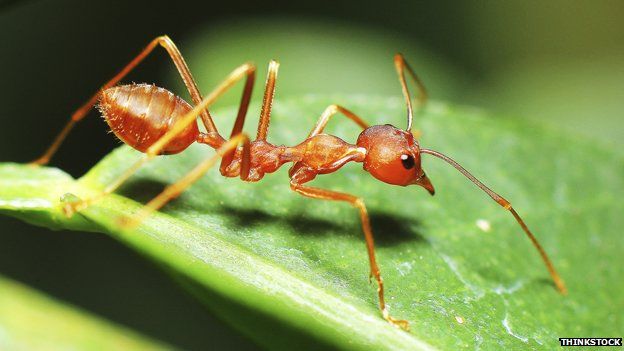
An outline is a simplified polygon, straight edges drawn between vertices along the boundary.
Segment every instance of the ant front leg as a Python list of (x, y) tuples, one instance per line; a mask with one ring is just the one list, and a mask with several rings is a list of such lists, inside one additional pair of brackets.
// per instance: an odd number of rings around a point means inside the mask
[(370, 267), (370, 275), (377, 281), (378, 287), (379, 306), (382, 312), (383, 317), (391, 324), (405, 330), (409, 330), (409, 323), (405, 320), (394, 319), (389, 313), (385, 302), (383, 281), (375, 256), (374, 241), (368, 213), (365, 205), (362, 199), (349, 194), (301, 185), (301, 183), (311, 180), (309, 176), (297, 177), (296, 173), (291, 180), (290, 186), (292, 190), (304, 196), (318, 199), (340, 201), (348, 202), (353, 206), (358, 209), (366, 242)]
[[(244, 77), (249, 75), (255, 68), (249, 64), (243, 64), (230, 73), (218, 86), (197, 105), (174, 125), (159, 139), (147, 149), (145, 155), (138, 160), (129, 168), (112, 182), (106, 186), (102, 192), (88, 199), (65, 203), (63, 207), (63, 210), (67, 216), (71, 216), (76, 212), (86, 208), (103, 197), (113, 192), (118, 188), (143, 165), (161, 153), (165, 146), (174, 138), (182, 132), (192, 123), (196, 123), (197, 117), (220, 97), (237, 82)], [(244, 148), (244, 154), (249, 154), (249, 148)], [(226, 152), (230, 152), (229, 148)]]
[[(426, 90), (422, 81), (407, 62), (402, 54), (396, 54), (394, 58), (395, 67), (406, 103), (407, 109), (407, 131), (411, 131), (412, 127), (413, 113), (412, 101), (408, 86), (405, 77), (405, 71), (407, 70), (416, 85), (419, 94), (417, 98), (417, 108), (422, 106), (428, 101), (428, 95)], [(419, 136), (421, 132), (417, 132), (417, 136)]]
[[(83, 119), (97, 101), (99, 96), (99, 92), (115, 85), (128, 74), (152, 52), (156, 47), (161, 46), (166, 50), (176, 67), (195, 104), (199, 104), (202, 100), (202, 96), (188, 67), (181, 53), (174, 43), (167, 35), (158, 37), (153, 40), (133, 59), (117, 74), (102, 86), (100, 90), (97, 92), (73, 113), (70, 119), (61, 131), (55, 138), (52, 143), (42, 155), (30, 164), (43, 165), (48, 163), (76, 123)], [(208, 111), (205, 110), (200, 112), (201, 119), (207, 130), (208, 134), (215, 139), (219, 139), (218, 133), (215, 125)], [(222, 137), (219, 141), (223, 142)]]

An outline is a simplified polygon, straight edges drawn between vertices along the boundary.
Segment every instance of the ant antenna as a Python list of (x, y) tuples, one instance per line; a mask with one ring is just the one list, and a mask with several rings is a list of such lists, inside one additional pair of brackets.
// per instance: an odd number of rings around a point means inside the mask
[(413, 113), (412, 102), (411, 98), (405, 77), (405, 68), (407, 70), (414, 81), (418, 89), (418, 96), (416, 99), (419, 107), (423, 106), (426, 102), (428, 97), (423, 83), (414, 71), (409, 65), (402, 54), (397, 53), (394, 58), (395, 66), (406, 102), (407, 108), (407, 126), (406, 131), (411, 131), (412, 127)]
[(421, 148), (421, 153), (429, 154), (434, 156), (443, 160), (451, 165), (482, 190), (501, 206), (511, 212), (511, 213), (529, 238), (541, 256), (557, 288), (561, 294), (566, 295), (567, 293), (567, 289), (563, 281), (555, 269), (552, 263), (544, 250), (526, 224), (512, 206), (511, 203), (493, 191), (481, 182), (454, 160), (443, 154), (433, 150)]

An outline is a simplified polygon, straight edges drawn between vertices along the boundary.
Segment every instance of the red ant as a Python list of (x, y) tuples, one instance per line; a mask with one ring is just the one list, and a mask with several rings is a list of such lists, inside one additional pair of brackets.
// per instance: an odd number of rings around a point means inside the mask
[[(408, 322), (391, 317), (385, 304), (382, 278), (375, 258), (373, 236), (366, 207), (362, 199), (354, 195), (303, 185), (321, 174), (333, 173), (349, 162), (362, 162), (364, 169), (383, 182), (400, 186), (419, 185), (433, 195), (434, 187), (421, 167), (421, 154), (428, 154), (446, 161), (512, 214), (540, 254), (557, 288), (562, 294), (566, 294), (566, 287), (542, 247), (524, 222), (508, 201), (484, 185), (454, 160), (436, 151), (420, 147), (411, 132), (413, 113), (412, 103), (405, 77), (406, 70), (418, 88), (421, 106), (426, 101), (427, 95), (422, 82), (400, 54), (395, 55), (394, 62), (407, 107), (407, 127), (405, 131), (388, 124), (370, 126), (360, 117), (343, 107), (333, 104), (325, 110), (306, 139), (296, 146), (276, 146), (266, 141), (279, 64), (275, 61), (270, 61), (257, 135), (253, 141), (242, 131), (250, 100), (255, 77), (255, 66), (247, 63), (238, 67), (208, 95), (203, 98), (181, 54), (169, 37), (163, 36), (155, 39), (136, 57), (73, 114), (70, 120), (45, 153), (33, 163), (46, 164), (77, 121), (81, 120), (99, 99), (98, 108), (114, 133), (123, 141), (145, 155), (95, 197), (64, 204), (63, 210), (68, 216), (85, 208), (98, 199), (114, 191), (146, 162), (159, 154), (173, 154), (181, 152), (194, 142), (206, 144), (216, 149), (216, 155), (204, 160), (195, 168), (148, 203), (132, 221), (135, 225), (152, 212), (157, 210), (195, 182), (221, 158), (220, 173), (227, 177), (240, 177), (243, 181), (255, 182), (289, 162), (293, 163), (289, 172), (291, 189), (305, 196), (318, 199), (344, 201), (358, 209), (367, 246), (371, 275), (378, 283), (379, 306), (385, 319), (395, 326), (408, 330)], [(169, 91), (152, 85), (138, 84), (114, 86), (159, 45), (169, 53), (193, 100), (195, 108)], [(220, 135), (207, 108), (227, 90), (244, 77), (245, 83), (236, 120), (228, 141)], [(354, 145), (335, 136), (322, 133), (326, 125), (336, 113), (341, 113), (363, 129)], [(196, 122), (198, 115), (207, 132), (200, 132)]]

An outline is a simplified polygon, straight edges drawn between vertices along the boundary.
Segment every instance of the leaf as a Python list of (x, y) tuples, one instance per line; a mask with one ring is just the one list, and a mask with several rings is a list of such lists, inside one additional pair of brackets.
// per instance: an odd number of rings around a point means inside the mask
[(122, 327), (115, 325), (72, 307), (61, 303), (6, 278), (0, 277), (0, 339), (0, 349), (5, 350), (159, 350), (172, 349), (172, 347), (146, 338)]
[(470, 93), (470, 101), (484, 101), (483, 96), (488, 96), (488, 107), (512, 114), (525, 116), (534, 120), (539, 120), (561, 129), (596, 138), (602, 143), (624, 143), (621, 113), (624, 107), (624, 101), (618, 93), (624, 90), (624, 71), (621, 66), (624, 56), (614, 57), (607, 56), (586, 61), (571, 61), (558, 58), (543, 59), (537, 62), (519, 62), (499, 68), (491, 74), (492, 79)]
[[(58, 170), (6, 164), (0, 168), (0, 207), (4, 212), (39, 225), (105, 232), (172, 269), (194, 294), (235, 327), (268, 348), (332, 348), (365, 350), (448, 349), (504, 349), (555, 348), (559, 337), (621, 335), (624, 285), (621, 275), (623, 240), (621, 234), (623, 206), (616, 194), (623, 186), (624, 160), (618, 154), (537, 126), (505, 119), (492, 119), (478, 110), (434, 103), (414, 123), (424, 133), (420, 144), (447, 153), (511, 201), (535, 232), (569, 286), (569, 297), (557, 294), (537, 253), (510, 215), (448, 166), (424, 155), (423, 166), (438, 190), (434, 198), (419, 188), (384, 185), (364, 173), (359, 164), (349, 164), (335, 174), (318, 177), (314, 185), (354, 193), (364, 198), (370, 211), (390, 312), (411, 322), (410, 334), (389, 326), (379, 315), (374, 284), (369, 284), (366, 252), (356, 211), (346, 204), (304, 198), (290, 191), (285, 168), (255, 184), (224, 178), (214, 168), (193, 187), (133, 231), (120, 231), (117, 220), (138, 210), (143, 203), (192, 168), (200, 160), (213, 153), (199, 144), (178, 155), (158, 158), (139, 172), (123, 189), (68, 220), (61, 215), (59, 198), (68, 192), (84, 198), (100, 189), (140, 156), (126, 146), (114, 151), (77, 182)], [(270, 141), (292, 145), (304, 139), (319, 113), (332, 101), (344, 104), (373, 123), (404, 124), (405, 109), (400, 99), (361, 97), (306, 98), (276, 101), (270, 133)], [(359, 132), (350, 122), (337, 116), (328, 130), (353, 142)], [(231, 125), (235, 108), (216, 113), (222, 130)], [(483, 231), (476, 221), (487, 222), (492, 229)]]

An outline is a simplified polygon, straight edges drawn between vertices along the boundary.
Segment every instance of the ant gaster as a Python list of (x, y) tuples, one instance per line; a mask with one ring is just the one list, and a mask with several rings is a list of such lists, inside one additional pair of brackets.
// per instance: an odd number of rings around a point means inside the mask
[[(304, 141), (292, 147), (274, 145), (266, 141), (279, 63), (270, 61), (257, 134), (253, 141), (242, 131), (251, 96), (256, 70), (254, 65), (247, 63), (238, 67), (209, 94), (203, 98), (181, 54), (168, 36), (162, 36), (155, 39), (136, 57), (73, 114), (70, 120), (44, 154), (33, 163), (46, 164), (75, 124), (99, 101), (98, 108), (114, 132), (123, 142), (146, 154), (95, 197), (64, 203), (63, 210), (68, 216), (85, 208), (102, 197), (113, 192), (145, 163), (158, 155), (179, 153), (195, 142), (206, 144), (216, 149), (216, 155), (208, 158), (145, 205), (137, 215), (124, 225), (134, 225), (178, 195), (196, 181), (221, 158), (220, 171), (223, 176), (236, 177), (252, 182), (259, 181), (265, 174), (274, 172), (285, 163), (293, 163), (289, 173), (291, 190), (310, 198), (348, 202), (358, 210), (367, 246), (371, 277), (375, 278), (378, 284), (379, 306), (385, 319), (393, 325), (408, 330), (408, 322), (394, 318), (389, 314), (384, 298), (383, 281), (375, 257), (373, 235), (366, 207), (362, 199), (350, 194), (304, 185), (318, 175), (335, 172), (348, 162), (360, 162), (371, 175), (386, 183), (403, 186), (418, 185), (434, 195), (434, 187), (421, 166), (421, 154), (428, 154), (444, 160), (459, 171), (500, 205), (511, 213), (539, 252), (558, 290), (565, 295), (566, 287), (540, 244), (510, 203), (487, 187), (451, 158), (433, 150), (421, 148), (411, 132), (413, 116), (412, 100), (405, 77), (406, 70), (418, 87), (420, 105), (424, 104), (427, 96), (422, 82), (400, 54), (395, 55), (394, 61), (407, 107), (407, 126), (404, 131), (389, 124), (370, 126), (361, 118), (342, 106), (331, 105), (323, 112), (315, 126)], [(119, 81), (133, 69), (160, 44), (169, 53), (191, 96), (194, 107), (167, 90), (152, 85), (138, 84), (115, 86)], [(226, 91), (244, 77), (245, 84), (236, 120), (229, 138), (225, 139), (219, 133), (207, 108)], [(363, 129), (354, 145), (335, 136), (323, 133), (326, 124), (337, 112), (342, 114)], [(202, 133), (196, 124), (198, 116), (206, 129)]]

